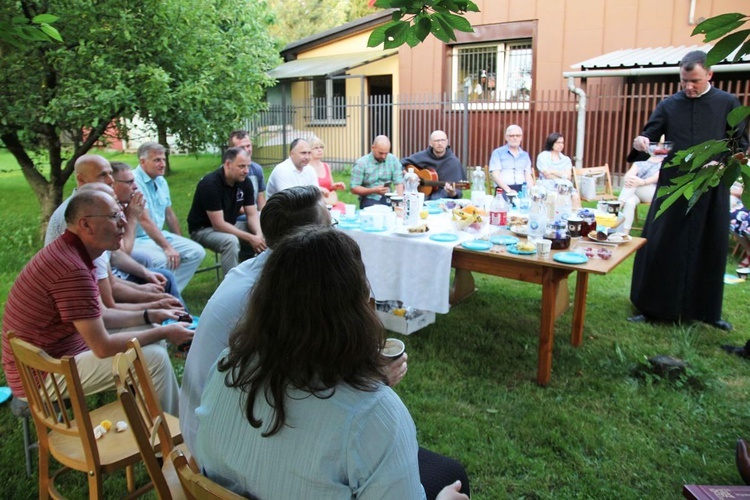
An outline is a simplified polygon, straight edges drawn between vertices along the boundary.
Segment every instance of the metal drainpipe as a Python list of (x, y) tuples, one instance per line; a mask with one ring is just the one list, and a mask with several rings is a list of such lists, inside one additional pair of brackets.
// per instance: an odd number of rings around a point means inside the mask
[(587, 97), (584, 90), (575, 86), (573, 77), (568, 77), (568, 89), (570, 91), (578, 96), (578, 111), (576, 131), (575, 168), (583, 168), (583, 160), (585, 140), (586, 106)]

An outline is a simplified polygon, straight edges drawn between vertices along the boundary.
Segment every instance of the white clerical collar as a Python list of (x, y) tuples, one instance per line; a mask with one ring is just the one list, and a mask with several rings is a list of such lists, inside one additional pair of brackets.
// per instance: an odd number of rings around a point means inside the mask
[(712, 87), (712, 84), (709, 80), (709, 84), (706, 90), (697, 97), (699, 98), (701, 97), (710, 91)]

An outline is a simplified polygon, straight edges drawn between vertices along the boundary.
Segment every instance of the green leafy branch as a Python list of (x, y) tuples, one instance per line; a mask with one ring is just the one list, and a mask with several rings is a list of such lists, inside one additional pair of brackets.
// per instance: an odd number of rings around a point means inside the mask
[[(727, 120), (730, 130), (728, 139), (708, 141), (677, 152), (674, 157), (661, 168), (678, 168), (683, 173), (672, 180), (671, 184), (658, 188), (657, 197), (663, 199), (655, 218), (660, 216), (677, 201), (682, 198), (687, 199), (687, 212), (689, 212), (704, 194), (721, 183), (731, 186), (740, 176), (745, 186), (750, 186), (750, 168), (744, 151), (738, 152), (739, 127), (750, 115), (750, 107), (740, 106), (729, 113)], [(692, 35), (703, 35), (705, 43), (720, 39), (707, 54), (706, 66), (711, 66), (722, 61), (736, 51), (731, 62), (737, 62), (745, 55), (750, 53), (750, 30), (737, 30), (750, 20), (750, 16), (737, 13), (729, 13), (710, 18), (697, 25)], [(750, 206), (750, 189), (745, 189), (742, 195), (742, 201), (745, 206)]]
[(55, 41), (59, 43), (63, 41), (57, 29), (50, 25), (59, 19), (58, 17), (51, 14), (41, 14), (34, 17), (30, 20), (22, 16), (13, 17), (10, 21), (0, 21), (0, 41), (16, 48), (23, 48), (27, 43), (36, 41), (43, 42)]
[(413, 47), (424, 41), (430, 33), (443, 42), (448, 43), (456, 40), (455, 31), (473, 32), (473, 28), (463, 15), (467, 12), (479, 12), (477, 5), (470, 0), (377, 0), (373, 6), (380, 8), (395, 8), (391, 21), (375, 29), (371, 34), (368, 40), (368, 47), (375, 47), (383, 44), (385, 49), (396, 48), (405, 43)]

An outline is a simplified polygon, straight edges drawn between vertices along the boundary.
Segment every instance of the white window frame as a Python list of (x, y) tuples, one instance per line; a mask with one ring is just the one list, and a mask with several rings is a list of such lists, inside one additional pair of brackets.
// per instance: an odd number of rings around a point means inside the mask
[[(533, 61), (533, 53), (530, 54), (530, 62), (529, 67), (524, 73), (525, 92), (522, 98), (507, 98), (513, 89), (508, 89), (508, 80), (507, 69), (510, 65), (509, 60), (514, 49), (523, 49), (532, 50), (532, 39), (527, 39), (508, 41), (457, 45), (453, 46), (451, 73), (452, 96), (454, 103), (454, 109), (463, 109), (463, 101), (465, 93), (464, 85), (469, 84), (470, 91), (468, 105), (469, 109), (528, 109), (532, 84), (531, 77)], [(479, 81), (471, 77), (471, 81), (459, 81), (459, 63), (461, 59), (460, 50), (493, 47), (497, 53), (495, 80), (495, 87), (493, 91), (482, 86)], [(477, 86), (483, 87), (481, 96), (475, 92)]]
[[(321, 97), (316, 97), (314, 91), (316, 82), (320, 81), (321, 79), (310, 81), (310, 101), (311, 105), (310, 124), (315, 125), (346, 125), (346, 84), (344, 79), (337, 79), (327, 78), (325, 81), (326, 87), (325, 106), (326, 114), (325, 118), (320, 118), (316, 116), (316, 112), (319, 108), (319, 105), (315, 103), (317, 99), (324, 99)], [(344, 110), (344, 118), (335, 118), (334, 108), (335, 110), (334, 101), (335, 97), (342, 99), (342, 103), (335, 106), (342, 106)], [(334, 80), (343, 83), (344, 96), (334, 96)]]

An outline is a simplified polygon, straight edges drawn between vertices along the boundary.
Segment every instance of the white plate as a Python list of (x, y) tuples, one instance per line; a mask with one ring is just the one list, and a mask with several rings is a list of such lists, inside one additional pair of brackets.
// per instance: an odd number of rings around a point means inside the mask
[(401, 227), (394, 231), (394, 234), (396, 234), (400, 236), (411, 237), (420, 237), (425, 236), (430, 234), (429, 229), (425, 232), (415, 233), (409, 232), (407, 228), (405, 227)]
[(514, 226), (510, 226), (510, 231), (517, 236), (524, 237), (524, 238), (528, 236), (528, 226), (526, 225), (512, 225)]
[(596, 237), (596, 232), (593, 231), (588, 234), (588, 238), (593, 241), (601, 243), (606, 243), (618, 245), (632, 241), (632, 237), (628, 235), (622, 235), (622, 240), (618, 241), (609, 239), (614, 235), (609, 235), (606, 241), (602, 240), (598, 240)]

